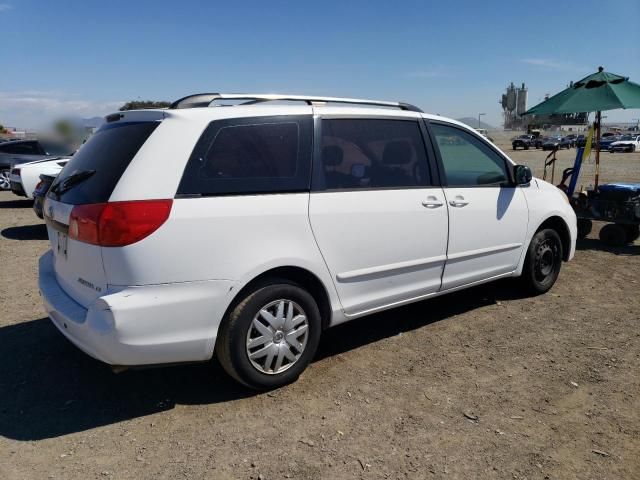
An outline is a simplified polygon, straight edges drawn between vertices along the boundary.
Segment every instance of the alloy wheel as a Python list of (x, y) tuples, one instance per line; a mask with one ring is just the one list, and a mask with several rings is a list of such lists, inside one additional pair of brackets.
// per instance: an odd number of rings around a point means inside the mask
[(7, 171), (1, 171), (0, 174), (0, 190), (10, 190), (9, 172)]

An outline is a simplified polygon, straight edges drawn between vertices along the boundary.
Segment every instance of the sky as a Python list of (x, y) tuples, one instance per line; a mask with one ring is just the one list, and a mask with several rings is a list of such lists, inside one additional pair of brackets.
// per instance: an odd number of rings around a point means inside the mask
[[(502, 121), (499, 99), (510, 81), (529, 87), (529, 108), (542, 100), (546, 93), (554, 94), (604, 65), (606, 71), (625, 75), (640, 84), (640, 0), (522, 1), (370, 1), (210, 1), (112, 0), (106, 1), (0, 0), (0, 125), (33, 129), (60, 115), (101, 116), (114, 111), (127, 100), (173, 100), (195, 92), (264, 92), (371, 98), (411, 102), (426, 111), (456, 118), (486, 113), (482, 120), (497, 127)], [(607, 121), (633, 121), (640, 116), (640, 109), (607, 112)]]

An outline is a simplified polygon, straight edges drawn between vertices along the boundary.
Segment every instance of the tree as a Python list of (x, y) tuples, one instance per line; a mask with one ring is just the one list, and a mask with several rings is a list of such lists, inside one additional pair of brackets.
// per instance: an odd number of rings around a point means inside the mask
[(0, 126), (0, 134), (8, 133), (4, 126), (1, 123)]
[(133, 101), (130, 101), (124, 104), (118, 111), (123, 111), (139, 109), (148, 109), (165, 108), (170, 106), (170, 102), (162, 101), (152, 101), (148, 100), (144, 101), (137, 100)]
[(57, 120), (54, 125), (54, 129), (56, 133), (65, 139), (71, 137), (74, 131), (73, 125), (67, 120)]

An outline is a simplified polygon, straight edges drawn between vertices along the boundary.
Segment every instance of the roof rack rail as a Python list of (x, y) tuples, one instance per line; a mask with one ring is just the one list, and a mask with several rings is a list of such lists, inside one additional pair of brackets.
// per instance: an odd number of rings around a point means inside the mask
[(410, 104), (402, 102), (388, 102), (384, 101), (360, 99), (337, 97), (310, 96), (277, 94), (234, 94), (212, 93), (200, 93), (187, 96), (175, 101), (170, 105), (169, 109), (179, 109), (203, 107), (208, 107), (214, 100), (248, 100), (243, 105), (249, 105), (272, 101), (300, 101), (312, 105), (316, 103), (336, 103), (364, 105), (398, 108), (406, 111), (423, 112), (420, 108)]

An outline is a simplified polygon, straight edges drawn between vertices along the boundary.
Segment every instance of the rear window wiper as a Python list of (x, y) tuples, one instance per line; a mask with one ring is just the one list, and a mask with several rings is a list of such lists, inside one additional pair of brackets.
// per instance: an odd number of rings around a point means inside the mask
[(53, 186), (54, 187), (50, 190), (55, 194), (59, 196), (70, 189), (74, 186), (82, 182), (90, 177), (97, 172), (94, 170), (77, 170), (60, 182)]

